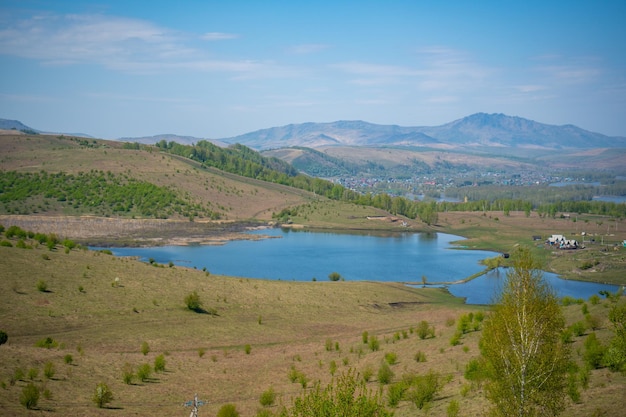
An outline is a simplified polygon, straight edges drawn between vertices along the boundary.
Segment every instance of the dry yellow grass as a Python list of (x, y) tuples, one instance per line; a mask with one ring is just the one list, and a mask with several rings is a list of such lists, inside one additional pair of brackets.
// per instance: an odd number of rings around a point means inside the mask
[[(19, 396), (29, 377), (10, 385), (10, 379), (19, 367), (26, 375), (31, 368), (39, 369), (35, 384), (52, 392), (51, 399), (40, 399), (39, 408), (63, 416), (101, 415), (152, 416), (187, 415), (181, 404), (196, 393), (209, 403), (201, 408), (201, 415), (214, 415), (224, 403), (235, 403), (242, 416), (254, 416), (260, 407), (260, 394), (271, 387), (278, 393), (278, 403), (289, 405), (292, 397), (302, 393), (301, 385), (289, 381), (288, 375), (292, 366), (307, 376), (310, 386), (319, 379), (323, 385), (331, 381), (330, 362), (335, 361), (338, 373), (353, 368), (362, 373), (369, 367), (375, 372), (369, 387), (377, 390), (376, 373), (385, 354), (393, 351), (399, 359), (392, 367), (397, 379), (408, 373), (424, 373), (432, 369), (449, 379), (428, 414), (443, 417), (450, 400), (458, 400), (463, 415), (479, 416), (487, 405), (480, 388), (461, 396), (462, 389), (467, 383), (463, 377), (465, 364), (478, 354), (479, 332), (464, 335), (461, 345), (453, 347), (448, 343), (456, 328), (448, 323), (466, 312), (483, 309), (476, 306), (467, 306), (439, 289), (416, 289), (393, 283), (344, 282), (302, 282), (268, 281), (209, 275), (201, 271), (178, 267), (154, 266), (101, 253), (79, 250), (50, 252), (44, 247), (29, 249), (0, 247), (0, 322), (10, 341), (0, 348), (2, 363), (0, 367), (0, 409), (3, 415), (39, 415), (41, 411), (28, 411), (19, 404)], [(620, 409), (607, 399), (622, 399), (626, 382), (621, 375), (595, 371), (582, 405), (571, 405), (564, 415), (581, 416), (600, 410), (612, 415)], [(125, 385), (122, 379), (123, 365), (153, 364), (155, 356), (165, 354), (166, 372), (153, 375), (151, 381)], [(90, 399), (98, 382), (106, 382), (116, 396), (109, 409), (98, 410)], [(185, 308), (184, 296), (197, 289), (206, 309), (216, 309), (217, 316), (193, 313)], [(436, 338), (421, 340), (412, 330), (424, 319), (436, 328)], [(363, 331), (379, 338), (381, 350), (372, 353), (362, 340)], [(422, 414), (411, 404), (403, 401), (395, 414), (400, 417)], [(54, 349), (35, 348), (36, 341), (51, 337), (60, 344)], [(49, 381), (42, 376), (46, 362), (53, 362), (57, 374)], [(567, 309), (569, 322), (582, 319), (579, 305)], [(428, 361), (419, 363), (413, 359), (418, 350), (424, 352)], [(48, 292), (39, 292), (36, 287), (39, 280), (47, 282)], [(590, 307), (598, 314), (607, 314), (603, 305)], [(151, 350), (145, 357), (140, 349), (145, 340)], [(64, 364), (65, 355), (73, 355), (73, 365)], [(609, 333), (606, 327), (601, 331), (605, 339)], [(575, 342), (574, 349), (582, 344), (582, 339)]]

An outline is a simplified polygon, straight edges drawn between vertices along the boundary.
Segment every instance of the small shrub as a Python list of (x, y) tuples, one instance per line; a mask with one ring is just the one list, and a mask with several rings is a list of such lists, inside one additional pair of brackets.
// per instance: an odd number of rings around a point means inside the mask
[(246, 344), (244, 348), (245, 353), (248, 355), (251, 353), (251, 346), (250, 344)]
[(457, 417), (459, 414), (460, 408), (459, 404), (457, 400), (451, 400), (446, 410), (447, 413), (447, 417)]
[(36, 285), (37, 290), (41, 292), (46, 292), (48, 291), (48, 287), (46, 281), (42, 280), (39, 280)]
[(236, 409), (236, 406), (233, 404), (224, 404), (219, 410), (217, 414), (217, 417), (239, 417), (239, 413)]
[(149, 364), (143, 364), (138, 367), (137, 372), (137, 377), (143, 382), (145, 382), (150, 379), (151, 373), (151, 368)]
[(41, 255), (42, 259), (45, 260), (50, 260), (50, 258), (48, 254), (45, 253)]
[(292, 365), (289, 372), (288, 377), (290, 381), (290, 382), (295, 383), (298, 379), (299, 371)]
[(8, 340), (8, 336), (6, 332), (2, 330), (0, 330), (0, 345), (1, 345), (5, 344)]
[(402, 399), (407, 388), (406, 384), (402, 381), (390, 385), (388, 389), (387, 394), (388, 405), (393, 408), (397, 407), (399, 403)]
[(413, 377), (410, 383), (411, 389), (407, 396), (415, 404), (417, 408), (422, 409), (433, 400), (436, 394), (442, 386), (439, 374), (431, 371), (426, 374), (427, 375)]
[(342, 276), (337, 272), (333, 272), (328, 275), (329, 280), (334, 282), (342, 280)]
[(362, 373), (362, 377), (363, 379), (366, 383), (370, 381), (374, 373), (374, 371), (372, 367), (368, 365), (363, 371)]
[(132, 384), (132, 383), (134, 376), (133, 369), (131, 364), (127, 362), (124, 366), (122, 370), (122, 378), (124, 383), (128, 385)]
[(397, 360), (397, 354), (393, 352), (389, 352), (385, 354), (384, 358), (386, 362), (390, 365), (392, 365), (396, 364)]
[(101, 382), (97, 385), (92, 399), (98, 408), (102, 408), (113, 400), (113, 394), (109, 388), (106, 384)]
[(150, 349), (148, 343), (145, 341), (143, 341), (141, 347), (141, 352), (145, 357), (150, 351)]
[(368, 344), (368, 332), (366, 331), (365, 330), (362, 334), (362, 338), (363, 344)]
[(425, 339), (428, 337), (434, 336), (434, 329), (431, 330), (431, 327), (430, 327), (428, 322), (423, 320), (418, 325), (417, 329), (417, 333), (420, 339)]
[(37, 368), (30, 368), (27, 375), (28, 377), (31, 381), (37, 378), (39, 371)]
[(586, 330), (586, 326), (584, 322), (580, 321), (577, 322), (572, 324), (570, 327), (572, 330), (573, 334), (580, 337), (580, 336), (584, 335)]
[(566, 391), (571, 400), (575, 403), (581, 403), (581, 395), (578, 386), (577, 369), (574, 367), (568, 374), (567, 383), (567, 387)]
[(55, 368), (53, 363), (51, 362), (47, 362), (44, 366), (44, 375), (47, 379), (51, 379), (54, 377), (55, 373)]
[(298, 375), (298, 381), (303, 389), (307, 388), (307, 386), (309, 381), (307, 377), (303, 372), (299, 372)]
[(39, 388), (33, 383), (31, 382), (24, 387), (20, 396), (20, 402), (25, 408), (30, 409), (34, 409), (37, 405), (39, 400), (40, 394)]
[(452, 346), (456, 346), (460, 344), (461, 343), (461, 339), (462, 333), (458, 331), (457, 330), (450, 340), (450, 345)]
[(600, 297), (596, 294), (594, 294), (589, 297), (589, 301), (592, 305), (596, 305), (600, 303)]
[(419, 351), (415, 354), (414, 358), (416, 362), (426, 362), (426, 356), (424, 352), (420, 351)]
[(275, 404), (276, 394), (272, 387), (270, 387), (270, 388), (262, 393), (260, 397), (260, 404), (265, 407), (269, 407)]
[(383, 362), (380, 367), (378, 373), (378, 380), (380, 384), (382, 384), (386, 385), (390, 383), (393, 378), (394, 374), (387, 362)]
[(606, 349), (599, 340), (594, 332), (592, 332), (586, 337), (584, 344), (585, 352), (584, 350), (583, 358), (586, 363), (590, 368), (595, 369), (599, 368), (602, 366)]
[(329, 365), (330, 374), (333, 376), (335, 375), (337, 369), (337, 365), (335, 361), (333, 360), (332, 360)]
[(475, 358), (470, 360), (466, 365), (464, 375), (466, 380), (474, 382), (478, 382), (484, 379), (485, 377), (483, 370), (485, 365), (481, 365), (480, 360)]
[(154, 371), (158, 373), (159, 372), (164, 372), (165, 370), (166, 363), (165, 358), (163, 354), (161, 354), (156, 357), (154, 361)]
[(333, 349), (333, 343), (331, 339), (326, 339), (325, 343), (325, 347), (326, 351), (332, 351)]
[(46, 388), (45, 390), (44, 388), (43, 394), (42, 392), (44, 398), (47, 400), (51, 400), (52, 398), (52, 394), (50, 390)]
[(70, 365), (73, 363), (73, 358), (71, 354), (66, 354), (64, 357), (64, 363)]
[(198, 351), (198, 355), (201, 359), (203, 357), (206, 352), (205, 348), (199, 348)]
[(202, 312), (202, 303), (198, 294), (196, 290), (192, 293), (188, 294), (185, 298), (185, 305), (186, 305), (188, 309), (197, 312)]
[(15, 381), (20, 381), (24, 379), (25, 374), (23, 369), (18, 367), (18, 368), (15, 369), (12, 379)]
[(13, 247), (13, 245), (10, 241), (6, 240), (2, 240), (0, 243), (0, 246), (5, 247)]
[(380, 347), (380, 344), (378, 338), (374, 335), (372, 336), (370, 336), (368, 344), (370, 349), (373, 351), (378, 351)]

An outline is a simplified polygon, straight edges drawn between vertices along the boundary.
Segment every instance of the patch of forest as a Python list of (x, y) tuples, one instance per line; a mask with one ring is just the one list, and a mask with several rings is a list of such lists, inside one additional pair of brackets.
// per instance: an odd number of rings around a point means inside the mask
[(0, 212), (7, 214), (29, 214), (49, 212), (60, 212), (73, 215), (88, 214), (104, 216), (115, 216), (155, 218), (165, 219), (177, 215), (190, 218), (197, 217), (219, 218), (218, 214), (207, 207), (193, 202), (190, 198), (169, 187), (160, 187), (151, 183), (135, 179), (127, 175), (93, 170), (76, 174), (40, 172), (36, 173), (23, 173), (12, 171), (0, 171)]

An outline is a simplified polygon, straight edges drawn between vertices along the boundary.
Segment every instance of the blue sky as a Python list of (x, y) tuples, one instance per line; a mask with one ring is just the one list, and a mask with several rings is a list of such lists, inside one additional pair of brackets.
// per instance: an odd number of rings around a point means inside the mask
[(354, 120), (409, 126), (435, 126), (478, 112), (503, 113), (551, 124), (571, 124), (609, 135), (626, 136), (626, 1), (365, 1), (156, 1), (3, 0), (0, 4), (0, 118), (17, 119), (34, 128), (60, 132), (81, 132), (104, 138), (172, 133), (207, 138), (224, 138), (264, 128), (294, 123)]

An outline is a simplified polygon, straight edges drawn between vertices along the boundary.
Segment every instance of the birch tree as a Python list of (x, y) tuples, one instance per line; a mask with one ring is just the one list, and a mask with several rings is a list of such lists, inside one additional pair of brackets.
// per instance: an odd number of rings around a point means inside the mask
[(560, 335), (565, 326), (564, 316), (554, 292), (546, 281), (528, 249), (520, 248), (513, 255), (514, 267), (508, 272), (506, 280), (490, 315), (485, 321), (480, 345), (482, 356), (485, 361), (488, 380), (486, 391), (487, 398), (492, 402), (491, 416), (556, 416), (564, 409), (565, 391), (567, 383), (566, 376), (570, 353), (567, 346), (561, 340)]

